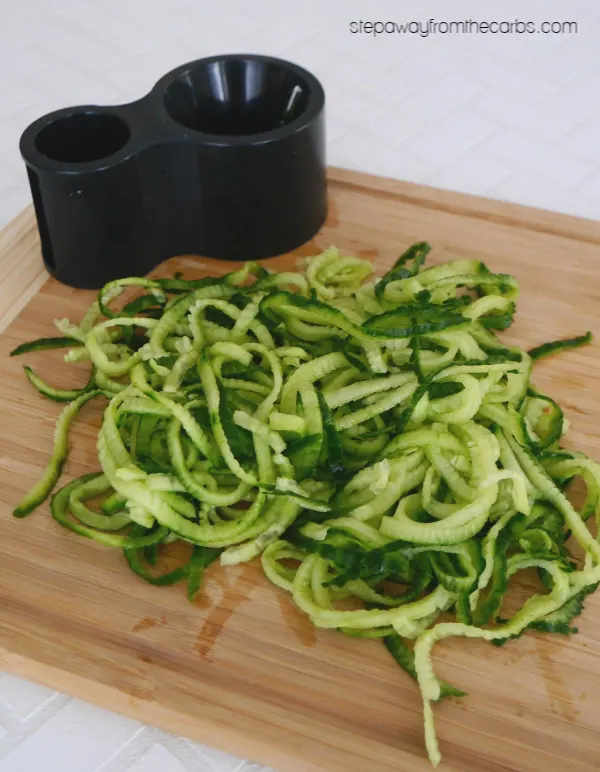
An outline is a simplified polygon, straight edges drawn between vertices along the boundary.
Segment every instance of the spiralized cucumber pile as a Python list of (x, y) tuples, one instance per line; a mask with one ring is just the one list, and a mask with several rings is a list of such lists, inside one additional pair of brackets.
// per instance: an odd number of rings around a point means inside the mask
[[(585, 455), (560, 447), (566, 424), (559, 406), (530, 383), (532, 362), (541, 356), (588, 342), (591, 335), (545, 345), (528, 353), (502, 344), (493, 332), (511, 325), (519, 285), (512, 276), (493, 273), (480, 261), (463, 259), (424, 269), (429, 244), (419, 243), (407, 250), (384, 277), (372, 281), (372, 264), (330, 249), (306, 262), (304, 273), (271, 273), (253, 262), (227, 276), (198, 280), (129, 278), (107, 284), (79, 325), (58, 320), (61, 337), (22, 345), (12, 353), (68, 346), (66, 361), (92, 360), (88, 386), (66, 392), (49, 386), (27, 367), (28, 380), (45, 396), (67, 403), (57, 423), (54, 451), (44, 476), (13, 512), (24, 517), (51, 494), (67, 455), (69, 425), (83, 405), (96, 397), (108, 399), (97, 441), (100, 471), (73, 481), (52, 496), (51, 514), (63, 526), (106, 545), (121, 548), (132, 571), (156, 585), (186, 580), (190, 599), (198, 592), (204, 567), (218, 556), (225, 566), (260, 558), (268, 579), (288, 593), (316, 626), (382, 641), (403, 669), (417, 681), (423, 697), (426, 747), (433, 765), (440, 763), (431, 703), (463, 692), (436, 678), (431, 655), (435, 642), (455, 635), (502, 643), (531, 629), (570, 634), (584, 597), (600, 582), (600, 545), (585, 525), (590, 516), (600, 517), (600, 466)], [(499, 618), (509, 578), (532, 567), (540, 574), (540, 587), (511, 618)], [(163, 546), (176, 539), (194, 544), (189, 562), (161, 575), (158, 564)], [(569, 501), (564, 490), (575, 476), (584, 479), (588, 493), (579, 512)], [(586, 554), (581, 568), (571, 559), (567, 545), (570, 534)], [(115, 311), (117, 297), (132, 286), (142, 293)]]

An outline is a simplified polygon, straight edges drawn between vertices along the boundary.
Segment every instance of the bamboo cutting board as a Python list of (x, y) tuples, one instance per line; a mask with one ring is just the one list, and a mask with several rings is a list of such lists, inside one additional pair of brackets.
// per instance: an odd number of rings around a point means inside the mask
[[(289, 772), (419, 772), (429, 768), (423, 747), (421, 705), (416, 685), (395, 665), (380, 643), (352, 639), (334, 632), (316, 631), (285, 595), (266, 581), (256, 563), (234, 568), (210, 567), (200, 598), (191, 606), (181, 587), (153, 588), (129, 572), (120, 553), (68, 533), (52, 521), (45, 506), (25, 522), (13, 520), (9, 511), (38, 476), (48, 456), (58, 406), (39, 397), (25, 381), (19, 360), (7, 358), (9, 350), (24, 340), (53, 334), (54, 317), (78, 318), (91, 301), (91, 294), (43, 280), (33, 217), (29, 209), (0, 235), (0, 321), (30, 297), (30, 302), (0, 337), (0, 667), (142, 720)], [(600, 332), (600, 224), (333, 169), (330, 175), (330, 214), (324, 229), (299, 253), (312, 254), (332, 243), (349, 252), (372, 258), (381, 271), (412, 241), (427, 239), (434, 244), (433, 262), (460, 256), (484, 259), (493, 270), (514, 273), (523, 286), (517, 321), (508, 339), (527, 346), (589, 330)], [(469, 692), (463, 701), (447, 701), (435, 710), (446, 772), (540, 771), (582, 772), (600, 769), (600, 596), (590, 598), (579, 624), (580, 634), (569, 639), (531, 634), (500, 649), (478, 641), (448, 641), (438, 647), (435, 658), (440, 675)], [(539, 364), (536, 383), (559, 401), (571, 423), (569, 443), (600, 459), (600, 367), (597, 344)], [(100, 409), (87, 406), (72, 432), (72, 452), (63, 480), (97, 468), (95, 438)], [(84, 372), (62, 364), (60, 352), (33, 355), (26, 361), (59, 387), (84, 381)], [(182, 270), (188, 278), (231, 270), (232, 264), (186, 257), (164, 263), (159, 274)], [(267, 261), (274, 269), (289, 269), (296, 259), (291, 255)]]

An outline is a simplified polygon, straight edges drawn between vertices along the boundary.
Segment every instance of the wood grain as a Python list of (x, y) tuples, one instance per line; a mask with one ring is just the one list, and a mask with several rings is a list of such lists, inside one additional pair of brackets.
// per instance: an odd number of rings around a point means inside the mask
[[(25, 522), (13, 521), (9, 510), (39, 474), (46, 460), (58, 407), (40, 398), (25, 382), (19, 361), (7, 357), (13, 345), (33, 337), (52, 334), (54, 317), (79, 317), (92, 296), (49, 281), (35, 294), (44, 278), (30, 209), (0, 235), (0, 267), (7, 278), (0, 290), (0, 320), (35, 295), (0, 339), (0, 665), (8, 670), (164, 728), (290, 772), (417, 772), (429, 768), (423, 747), (421, 708), (417, 687), (399, 671), (381, 645), (314, 629), (284, 594), (268, 584), (257, 565), (227, 568), (211, 567), (201, 597), (190, 606), (181, 587), (154, 589), (130, 574), (120, 554), (65, 532), (52, 522), (46, 506)], [(299, 254), (316, 253), (332, 242), (350, 252), (372, 258), (381, 270), (412, 241), (427, 239), (434, 244), (433, 262), (460, 256), (483, 258), (492, 269), (513, 273), (522, 281), (522, 300), (510, 340), (529, 347), (552, 338), (600, 330), (600, 224), (338, 170), (330, 175), (331, 210), (326, 226)], [(476, 641), (447, 641), (435, 652), (440, 674), (469, 692), (469, 698), (436, 707), (445, 770), (457, 772), (537, 772), (542, 769), (576, 772), (598, 770), (600, 703), (600, 599), (591, 598), (573, 639), (529, 635), (501, 649)], [(572, 424), (569, 442), (600, 459), (600, 369), (596, 345), (539, 364), (535, 382), (559, 400)], [(99, 409), (89, 406), (74, 429), (72, 452), (64, 479), (97, 468), (95, 438)], [(84, 379), (84, 367), (62, 365), (59, 352), (32, 355), (27, 361), (59, 387)], [(163, 265), (158, 274), (181, 270), (191, 277), (231, 270), (234, 264), (182, 256)], [(277, 270), (294, 264), (290, 255), (268, 261)]]
[(48, 278), (39, 255), (39, 237), (33, 222), (34, 217), (32, 207), (28, 207), (0, 232), (0, 274), (2, 278), (0, 286), (0, 332), (4, 329), (25, 305), (39, 290)]

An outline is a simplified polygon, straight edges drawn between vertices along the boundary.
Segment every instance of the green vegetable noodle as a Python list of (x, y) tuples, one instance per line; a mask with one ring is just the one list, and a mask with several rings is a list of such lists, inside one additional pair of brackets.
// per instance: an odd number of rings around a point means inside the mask
[(592, 334), (588, 330), (584, 335), (578, 336), (568, 339), (564, 339), (548, 342), (534, 348), (529, 351), (530, 357), (535, 360), (540, 359), (561, 351), (580, 347), (591, 342), (592, 338)]
[[(423, 241), (407, 249), (383, 278), (373, 279), (371, 263), (330, 249), (306, 262), (304, 271), (274, 274), (254, 263), (217, 279), (122, 279), (105, 286), (80, 323), (58, 320), (59, 337), (22, 344), (12, 354), (70, 346), (65, 361), (90, 360), (90, 380), (83, 389), (54, 389), (26, 366), (26, 378), (44, 396), (65, 404), (57, 424), (54, 450), (42, 479), (13, 510), (22, 518), (51, 496), (51, 514), (58, 523), (80, 535), (123, 550), (126, 563), (138, 577), (158, 587), (184, 582), (193, 601), (209, 563), (234, 564), (260, 558), (265, 575), (318, 626), (383, 644), (400, 667), (417, 682), (422, 696), (426, 747), (433, 766), (441, 761), (432, 710), (435, 702), (464, 693), (436, 676), (432, 655), (435, 642), (450, 637), (481, 638), (499, 646), (530, 630), (571, 635), (585, 598), (600, 583), (600, 545), (585, 522), (600, 517), (600, 464), (562, 446), (566, 425), (560, 405), (532, 386), (532, 363), (541, 357), (590, 342), (592, 335), (545, 344), (528, 352), (502, 343), (495, 334), (511, 325), (519, 289), (515, 277), (493, 273), (479, 260), (461, 259), (426, 267), (430, 246)], [(52, 494), (68, 454), (68, 428), (86, 402), (101, 398), (104, 412), (98, 436), (98, 468)], [(512, 618), (500, 616), (512, 577), (534, 567), (541, 581)], [(586, 498), (579, 509), (566, 496), (567, 485), (578, 476), (586, 482)], [(586, 559), (574, 563), (567, 539), (574, 540)], [(118, 299), (126, 290), (139, 293), (125, 304)], [(178, 563), (164, 552), (175, 541)]]

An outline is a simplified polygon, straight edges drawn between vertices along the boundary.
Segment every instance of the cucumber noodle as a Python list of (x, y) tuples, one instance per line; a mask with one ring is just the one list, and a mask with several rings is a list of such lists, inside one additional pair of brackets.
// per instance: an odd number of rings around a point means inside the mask
[[(600, 517), (600, 466), (580, 453), (563, 449), (560, 444), (566, 425), (560, 407), (530, 384), (532, 359), (588, 342), (590, 335), (540, 346), (531, 353), (503, 345), (493, 332), (511, 325), (519, 285), (512, 276), (491, 272), (481, 261), (462, 259), (424, 269), (429, 246), (422, 242), (408, 249), (384, 277), (371, 281), (372, 264), (330, 249), (306, 262), (304, 273), (271, 273), (254, 263), (218, 279), (122, 279), (105, 286), (79, 325), (63, 319), (56, 322), (62, 337), (23, 344), (13, 354), (71, 345), (66, 361), (91, 360), (88, 386), (68, 391), (52, 388), (27, 367), (27, 378), (44, 396), (67, 403), (58, 421), (52, 458), (41, 480), (15, 509), (15, 516), (25, 517), (51, 494), (67, 456), (69, 426), (81, 407), (96, 396), (107, 400), (97, 442), (100, 471), (71, 482), (52, 497), (51, 514), (61, 525), (103, 544), (121, 548), (132, 571), (157, 586), (185, 580), (191, 600), (200, 586), (203, 569), (218, 556), (224, 566), (261, 558), (266, 577), (290, 595), (315, 625), (359, 637), (380, 638), (399, 664), (417, 681), (423, 698), (426, 747), (433, 765), (440, 763), (431, 703), (462, 692), (436, 677), (431, 654), (436, 641), (457, 635), (501, 643), (530, 629), (571, 634), (570, 623), (600, 579), (600, 545), (585, 525), (589, 516)], [(510, 577), (531, 567), (537, 570), (541, 586), (513, 616), (502, 619), (500, 611)], [(164, 544), (178, 540), (193, 544), (190, 560), (161, 574), (158, 563)], [(583, 477), (588, 492), (579, 511), (564, 494), (574, 477)], [(583, 568), (571, 561), (566, 541), (571, 534), (586, 554)], [(143, 293), (115, 311), (115, 300), (131, 286)]]

